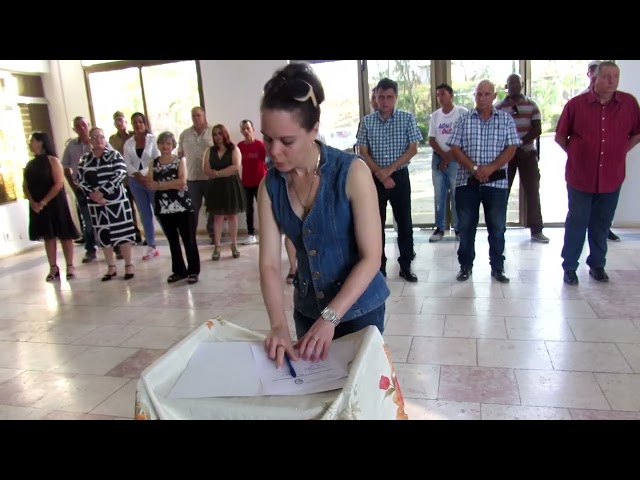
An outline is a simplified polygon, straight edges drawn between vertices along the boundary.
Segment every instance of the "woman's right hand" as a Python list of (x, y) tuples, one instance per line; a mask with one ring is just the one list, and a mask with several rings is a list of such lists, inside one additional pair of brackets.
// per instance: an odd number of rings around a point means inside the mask
[(35, 201), (31, 199), (32, 200), (29, 200), (30, 207), (35, 213), (39, 213), (42, 211), (42, 207), (40, 203)]
[(298, 360), (298, 356), (292, 345), (291, 338), (287, 324), (283, 326), (277, 327), (272, 327), (272, 328), (264, 341), (264, 347), (269, 358), (275, 361), (277, 368), (281, 368), (284, 364), (285, 360), (284, 359), (285, 352), (289, 355), (290, 359), (295, 361)]

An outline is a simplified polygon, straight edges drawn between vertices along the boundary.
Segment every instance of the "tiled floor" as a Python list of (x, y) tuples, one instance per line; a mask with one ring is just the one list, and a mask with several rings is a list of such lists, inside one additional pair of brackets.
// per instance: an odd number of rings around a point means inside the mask
[[(478, 233), (476, 266), (469, 282), (457, 283), (456, 243), (449, 238), (433, 245), (427, 242), (430, 231), (415, 232), (417, 257), (413, 265), (420, 282), (411, 285), (398, 277), (397, 265), (389, 261), (388, 281), (392, 294), (387, 303), (388, 317), (385, 336), (396, 365), (410, 419), (640, 419), (640, 229), (615, 229), (623, 242), (609, 243), (608, 268), (610, 284), (601, 284), (592, 280), (583, 264), (579, 270), (580, 285), (572, 288), (563, 284), (560, 254), (563, 229), (546, 228), (551, 244), (531, 243), (526, 229), (508, 230), (505, 268), (512, 282), (503, 286), (490, 278), (485, 230)], [(133, 417), (136, 382), (141, 371), (206, 319), (219, 315), (242, 326), (261, 331), (269, 329), (258, 282), (257, 245), (242, 247), (240, 259), (234, 260), (226, 248), (219, 263), (210, 261), (211, 248), (203, 238), (201, 243), (202, 273), (198, 285), (166, 284), (170, 262), (168, 247), (160, 243), (161, 256), (148, 262), (141, 261), (142, 247), (135, 247), (136, 278), (125, 283), (123, 262), (118, 262), (119, 276), (111, 282), (101, 282), (105, 261), (81, 265), (82, 247), (77, 247), (77, 279), (46, 284), (47, 263), (42, 248), (0, 260), (0, 419), (124, 419)], [(398, 256), (392, 233), (385, 248), (390, 259)], [(292, 288), (283, 283), (290, 311)]]

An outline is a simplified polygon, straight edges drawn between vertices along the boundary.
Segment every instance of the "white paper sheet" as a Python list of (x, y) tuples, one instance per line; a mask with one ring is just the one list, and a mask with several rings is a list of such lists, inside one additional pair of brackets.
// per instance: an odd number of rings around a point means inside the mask
[(297, 395), (327, 391), (326, 385), (334, 380), (345, 379), (348, 373), (346, 367), (340, 364), (334, 355), (329, 355), (326, 360), (314, 362), (301, 359), (297, 361), (290, 361), (296, 374), (295, 379), (291, 374), (286, 362), (282, 368), (278, 369), (275, 364), (267, 355), (262, 345), (251, 345), (256, 365), (257, 371), (265, 395)]
[[(275, 367), (275, 363), (266, 356), (261, 343), (253, 342), (203, 342), (198, 345), (187, 365), (175, 384), (169, 395), (169, 399), (242, 396), (283, 395), (299, 395), (336, 389), (343, 387), (348, 371), (348, 364), (353, 359), (355, 348), (352, 341), (338, 341), (332, 343), (329, 357), (320, 368), (306, 365), (304, 361), (292, 362), (295, 368), (306, 376), (300, 376), (301, 383), (295, 383), (286, 366), (279, 370)], [(272, 381), (279, 376), (284, 376), (284, 381)]]

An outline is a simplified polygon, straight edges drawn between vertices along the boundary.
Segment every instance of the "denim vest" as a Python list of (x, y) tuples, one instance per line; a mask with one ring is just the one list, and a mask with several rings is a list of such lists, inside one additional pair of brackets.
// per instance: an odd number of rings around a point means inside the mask
[[(323, 310), (337, 294), (349, 274), (359, 259), (351, 205), (346, 193), (346, 180), (352, 161), (357, 157), (332, 147), (319, 143), (321, 152), (320, 173), (320, 183), (316, 198), (307, 217), (303, 221), (296, 215), (291, 207), (287, 191), (287, 173), (281, 173), (275, 168), (269, 168), (266, 178), (266, 188), (272, 203), (274, 217), (282, 232), (290, 238), (296, 249), (297, 263), (297, 274), (294, 280), (294, 309), (306, 317), (318, 318)], [(365, 291), (342, 317), (341, 321), (348, 321), (368, 313), (382, 305), (390, 293), (385, 280), (379, 271), (375, 276)]]

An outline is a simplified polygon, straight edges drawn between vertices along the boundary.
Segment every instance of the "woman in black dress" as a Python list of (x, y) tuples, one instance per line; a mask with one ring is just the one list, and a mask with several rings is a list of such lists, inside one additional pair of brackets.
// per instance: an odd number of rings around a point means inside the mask
[(246, 204), (244, 190), (240, 181), (241, 165), (241, 153), (238, 147), (231, 142), (228, 131), (225, 126), (219, 124), (212, 127), (212, 135), (214, 146), (205, 152), (203, 160), (203, 173), (209, 177), (206, 199), (207, 211), (214, 215), (214, 241), (215, 245), (211, 260), (216, 261), (220, 259), (222, 226), (225, 216), (228, 219), (232, 258), (237, 258), (241, 255), (237, 248), (238, 221), (237, 214), (244, 212)]
[(50, 267), (50, 271), (45, 280), (49, 282), (60, 277), (60, 271), (57, 265), (57, 249), (56, 238), (60, 241), (67, 266), (66, 275), (67, 281), (75, 277), (75, 269), (73, 263), (73, 240), (80, 236), (72, 219), (64, 186), (64, 172), (61, 164), (55, 153), (52, 142), (47, 134), (42, 132), (34, 132), (31, 137), (29, 146), (35, 157), (28, 162), (24, 170), (23, 191), (29, 202), (29, 238), (33, 241), (44, 240), (45, 248)]

